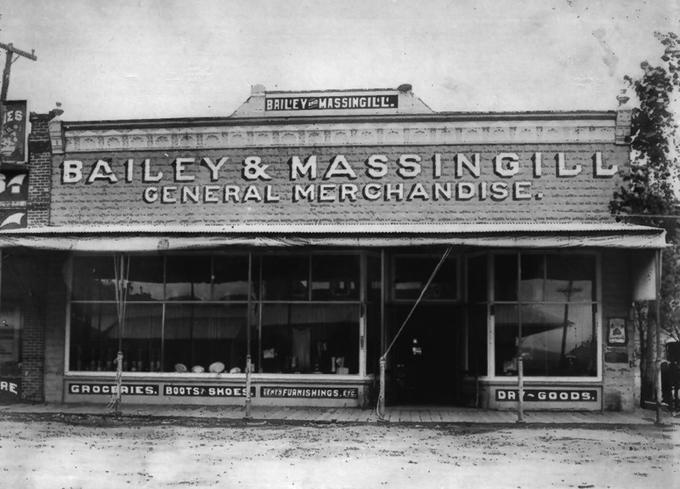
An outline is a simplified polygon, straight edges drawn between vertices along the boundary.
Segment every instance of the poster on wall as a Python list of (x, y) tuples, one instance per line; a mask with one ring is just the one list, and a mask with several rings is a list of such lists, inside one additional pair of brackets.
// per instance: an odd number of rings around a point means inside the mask
[(608, 318), (608, 345), (625, 345), (627, 341), (626, 332), (626, 327), (625, 318)]
[(0, 130), (0, 161), (3, 163), (25, 163), (26, 159), (26, 137), (27, 105), (26, 101), (4, 101), (2, 104), (2, 118)]

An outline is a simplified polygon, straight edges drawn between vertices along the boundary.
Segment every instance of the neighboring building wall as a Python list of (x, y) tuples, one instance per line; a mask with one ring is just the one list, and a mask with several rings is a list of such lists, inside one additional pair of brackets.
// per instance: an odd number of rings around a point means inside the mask
[[(17, 260), (22, 260), (20, 277), (15, 277), (17, 283), (21, 283), (23, 296), (18, 303), (23, 316), (22, 349), (22, 396), (24, 400), (41, 402), (45, 399), (45, 325), (48, 318), (58, 318), (63, 324), (63, 313), (58, 317), (50, 313), (51, 299), (58, 288), (54, 289), (53, 270), (54, 266), (48, 254), (33, 253), (29, 255), (16, 253)], [(53, 115), (30, 113), (31, 131), (28, 137), (29, 153), (28, 167), (29, 171), (28, 206), (27, 227), (47, 226), (49, 222), (52, 159), (50, 138), (48, 124)]]
[(50, 137), (48, 126), (51, 115), (30, 113), (31, 131), (28, 138), (29, 150), (29, 178), (28, 201), (28, 216), (27, 223), (28, 227), (46, 226), (49, 222), (50, 206), (51, 177), (52, 159)]
[(21, 283), (23, 297), (18, 303), (23, 316), (22, 347), (22, 399), (29, 401), (43, 401), (44, 344), (45, 298), (47, 287), (47, 268), (44, 258), (35, 255), (16, 255), (14, 259), (21, 260), (20, 275), (16, 281)]
[(63, 402), (64, 355), (66, 326), (67, 282), (65, 275), (67, 259), (67, 254), (53, 254), (48, 265), (48, 290), (45, 298), (47, 311), (44, 335), (45, 340), (44, 357), (44, 401), (49, 402)]
[[(603, 306), (602, 317), (602, 328), (604, 351), (603, 376), (603, 409), (616, 411), (633, 409), (638, 405), (639, 393), (639, 387), (636, 383), (634, 353), (634, 328), (628, 318), (631, 304), (631, 276), (629, 262), (629, 253), (621, 251), (609, 251), (603, 253), (602, 266), (602, 302)], [(619, 346), (608, 346), (608, 323), (610, 318), (625, 318), (626, 326), (627, 344)]]

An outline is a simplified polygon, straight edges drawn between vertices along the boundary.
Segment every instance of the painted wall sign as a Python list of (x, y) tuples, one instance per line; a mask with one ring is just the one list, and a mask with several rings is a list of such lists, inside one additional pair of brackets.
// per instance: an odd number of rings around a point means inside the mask
[(293, 386), (285, 387), (261, 386), (260, 391), (260, 397), (267, 398), (294, 398), (317, 399), (356, 399), (358, 396), (358, 388), (320, 387)]
[(24, 210), (0, 208), (0, 230), (23, 228), (27, 227), (27, 218), (25, 208)]
[[(533, 402), (593, 402), (597, 401), (597, 390), (571, 390), (549, 389), (524, 389), (524, 401)], [(518, 390), (514, 389), (497, 389), (495, 396), (496, 401), (518, 401)]]
[(4, 163), (24, 163), (26, 158), (26, 138), (27, 106), (26, 101), (6, 101), (2, 103), (2, 121), (0, 121), (0, 160)]
[[(110, 395), (116, 393), (118, 387), (114, 384), (106, 383), (76, 383), (70, 382), (68, 385), (68, 393), (78, 395)], [(126, 395), (155, 396), (159, 395), (159, 384), (123, 384), (121, 387), (121, 394)]]
[[(167, 384), (163, 386), (163, 395), (168, 396), (191, 397), (245, 397), (247, 392), (245, 386), (207, 386), (185, 385)], [(251, 387), (251, 396), (255, 397), (256, 393), (255, 387)]]
[(265, 97), (265, 111), (285, 111), (318, 110), (369, 109), (398, 108), (398, 95), (367, 95), (323, 96), (281, 97)]
[(0, 403), (9, 403), (20, 402), (21, 398), (21, 382), (20, 378), (14, 378), (0, 377)]
[(301, 224), (350, 221), (354, 223), (421, 222), (425, 214), (432, 222), (513, 219), (609, 219), (608, 208), (620, 163), (625, 163), (626, 153), (614, 145), (598, 148), (554, 144), (529, 148), (525, 145), (503, 146), (420, 147), (411, 154), (403, 146), (346, 148), (315, 148), (302, 152), (293, 148), (243, 149), (189, 153), (183, 151), (101, 154), (79, 154), (74, 158), (67, 156), (53, 174), (51, 217), (54, 225), (166, 223), (214, 225), (293, 222)]
[(28, 173), (24, 171), (3, 170), (0, 174), (0, 230), (9, 229), (22, 228), (27, 226), (26, 212), (28, 193)]

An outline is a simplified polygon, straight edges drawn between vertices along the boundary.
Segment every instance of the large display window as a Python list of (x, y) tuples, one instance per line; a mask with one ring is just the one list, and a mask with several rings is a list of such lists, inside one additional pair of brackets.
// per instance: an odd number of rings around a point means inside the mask
[(529, 377), (597, 377), (598, 356), (597, 333), (596, 256), (592, 254), (521, 253), (493, 254), (494, 366), (495, 376), (512, 376), (517, 374), (517, 354), (522, 353), (524, 361), (524, 374)]
[(326, 253), (201, 254), (135, 255), (131, 257), (127, 285), (126, 321), (123, 329), (119, 328), (115, 297), (114, 261), (112, 256), (82, 255), (73, 257), (71, 289), (68, 369), (75, 372), (113, 371), (120, 338), (123, 346), (125, 371), (144, 372), (205, 372), (210, 371), (243, 372), (249, 352), (257, 373), (299, 373), (358, 374), (360, 369), (361, 287), (361, 257), (359, 253)]

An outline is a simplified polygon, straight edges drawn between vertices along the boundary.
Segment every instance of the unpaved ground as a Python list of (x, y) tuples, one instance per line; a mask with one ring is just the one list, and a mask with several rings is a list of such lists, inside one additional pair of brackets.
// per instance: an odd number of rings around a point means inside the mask
[(158, 487), (355, 488), (406, 487), (431, 488), (537, 488), (552, 487), (595, 488), (680, 488), (680, 433), (677, 427), (615, 427), (601, 428), (537, 427), (446, 427), (363, 425), (255, 425), (231, 424), (211, 427), (207, 422), (147, 421), (132, 420), (108, 421), (72, 418), (64, 421), (38, 419), (16, 420), (0, 419), (0, 486), (10, 488), (85, 488)]

